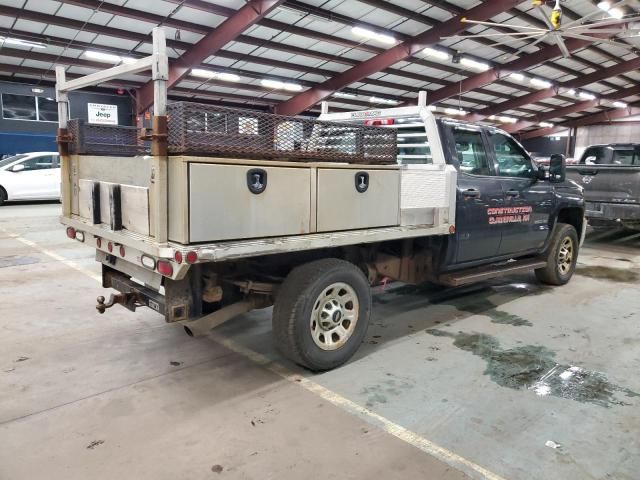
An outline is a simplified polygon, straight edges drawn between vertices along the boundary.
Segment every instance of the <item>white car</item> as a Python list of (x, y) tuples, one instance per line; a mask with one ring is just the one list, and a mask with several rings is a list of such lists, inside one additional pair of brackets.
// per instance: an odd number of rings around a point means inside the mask
[(60, 186), (61, 180), (59, 156), (57, 152), (33, 152), (31, 153), (20, 154), (0, 160), (0, 206), (6, 201), (47, 200), (60, 199)]

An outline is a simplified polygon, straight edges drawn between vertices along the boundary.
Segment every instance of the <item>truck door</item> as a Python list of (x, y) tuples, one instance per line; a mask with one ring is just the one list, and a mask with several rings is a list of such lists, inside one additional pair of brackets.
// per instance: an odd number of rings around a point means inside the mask
[(505, 197), (504, 208), (490, 212), (490, 222), (502, 224), (502, 240), (498, 255), (505, 255), (542, 249), (552, 226), (551, 217), (554, 207), (555, 199), (552, 187), (549, 182), (538, 180), (537, 170), (528, 154), (511, 136), (493, 129), (487, 129), (487, 135), (497, 174)]
[(487, 151), (487, 146), (481, 128), (450, 124), (447, 126), (449, 138), (449, 153), (456, 156), (459, 169), (457, 190), (456, 223), (456, 263), (474, 262), (494, 257), (498, 251), (501, 239), (501, 226), (489, 225), (487, 213), (489, 209), (503, 206), (504, 196), (500, 181), (494, 174)]

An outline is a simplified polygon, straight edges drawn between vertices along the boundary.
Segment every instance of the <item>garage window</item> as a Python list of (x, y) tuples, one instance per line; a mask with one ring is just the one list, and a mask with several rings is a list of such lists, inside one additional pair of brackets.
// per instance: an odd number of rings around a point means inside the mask
[(15, 120), (43, 121), (54, 122), (58, 122), (57, 104), (54, 100), (50, 98), (11, 94), (2, 94), (2, 114), (4, 119)]

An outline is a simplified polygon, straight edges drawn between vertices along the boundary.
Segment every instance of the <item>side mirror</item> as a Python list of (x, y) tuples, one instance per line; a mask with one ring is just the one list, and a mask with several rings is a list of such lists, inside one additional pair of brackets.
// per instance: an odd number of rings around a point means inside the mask
[(538, 166), (536, 173), (536, 179), (542, 181), (547, 179), (547, 173), (545, 169), (541, 164), (540, 166)]
[(565, 156), (560, 154), (555, 154), (550, 157), (549, 176), (549, 180), (554, 183), (560, 183), (565, 181), (566, 175), (566, 163)]
[(588, 156), (585, 160), (585, 164), (590, 165), (592, 165), (596, 163), (597, 159), (597, 157), (595, 156)]
[(24, 164), (15, 164), (11, 169), (12, 172), (16, 173), (24, 170), (25, 168)]

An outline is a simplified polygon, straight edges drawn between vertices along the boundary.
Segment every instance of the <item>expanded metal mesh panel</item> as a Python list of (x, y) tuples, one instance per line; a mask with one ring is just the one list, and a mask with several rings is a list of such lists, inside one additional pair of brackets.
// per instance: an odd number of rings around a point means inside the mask
[(368, 164), (396, 164), (396, 130), (295, 118), (259, 112), (241, 110), (187, 102), (177, 102), (168, 105), (168, 147), (171, 154), (192, 154), (228, 157), (300, 161), (337, 162)]
[(123, 156), (132, 156), (144, 151), (143, 145), (138, 138), (139, 135), (137, 127), (87, 124), (84, 120), (76, 119), (68, 121), (68, 130), (71, 136), (71, 141), (69, 148), (71, 154), (89, 154)]

